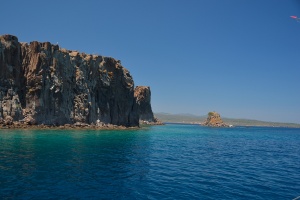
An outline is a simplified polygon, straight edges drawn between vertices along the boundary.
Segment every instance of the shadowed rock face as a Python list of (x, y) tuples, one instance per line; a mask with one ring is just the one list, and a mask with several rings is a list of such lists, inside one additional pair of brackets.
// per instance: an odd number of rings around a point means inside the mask
[(152, 122), (154, 121), (154, 117), (151, 106), (151, 94), (150, 87), (144, 86), (137, 86), (135, 89), (134, 94), (136, 101), (138, 105), (139, 115), (139, 119), (143, 121), (147, 121)]
[(204, 123), (203, 125), (213, 127), (227, 127), (230, 125), (225, 124), (221, 118), (219, 113), (215, 112), (209, 112), (208, 115), (207, 119)]
[(135, 97), (138, 108), (139, 116), (140, 123), (144, 124), (163, 124), (158, 119), (154, 117), (153, 112), (151, 106), (151, 92), (150, 87), (146, 86), (137, 86), (134, 91), (134, 97)]
[(86, 123), (95, 123), (100, 121), (104, 123), (127, 126), (139, 126), (139, 118), (137, 106), (134, 96), (134, 82), (128, 70), (123, 67), (120, 62), (112, 58), (95, 55), (90, 55), (83, 53), (61, 49), (58, 45), (54, 45), (48, 42), (43, 43), (34, 41), (29, 44), (25, 43), (19, 43), (17, 37), (10, 35), (0, 36), (0, 118), (4, 124), (13, 121), (23, 121), (29, 124), (51, 124), (60, 125), (79, 122)]

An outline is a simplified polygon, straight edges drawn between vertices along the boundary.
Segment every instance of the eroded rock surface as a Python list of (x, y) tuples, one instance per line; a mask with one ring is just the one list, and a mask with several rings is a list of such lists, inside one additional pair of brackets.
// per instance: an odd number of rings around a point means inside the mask
[(229, 127), (229, 125), (225, 124), (221, 118), (219, 113), (215, 112), (209, 112), (208, 115), (207, 119), (203, 124), (204, 126), (217, 127)]
[(57, 45), (46, 42), (19, 43), (17, 37), (10, 35), (0, 36), (0, 123), (5, 124), (10, 124), (14, 122), (29, 124), (40, 124), (59, 125), (80, 123), (95, 124), (100, 123), (127, 126), (139, 126), (139, 121), (138, 109), (134, 95), (134, 82), (128, 70), (123, 67), (119, 61), (114, 58), (88, 54), (62, 49)]
[(134, 91), (134, 94), (138, 108), (139, 115), (139, 119), (141, 124), (161, 124), (163, 123), (156, 118), (154, 116), (151, 105), (151, 91), (149, 86), (137, 86)]

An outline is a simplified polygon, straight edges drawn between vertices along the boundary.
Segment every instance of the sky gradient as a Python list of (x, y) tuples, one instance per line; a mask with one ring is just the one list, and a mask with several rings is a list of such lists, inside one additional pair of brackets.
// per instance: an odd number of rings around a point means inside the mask
[(67, 1), (56, 0), (50, 1), (21, 1), (11, 0), (1, 2), (1, 23), (0, 34), (12, 34), (17, 36), (21, 42), (40, 41), (49, 41), (67, 49), (113, 57), (121, 61), (123, 66), (131, 72), (136, 85), (145, 85), (151, 87), (152, 97), (152, 107), (154, 112), (180, 113), (189, 113), (199, 115), (204, 115), (211, 111), (218, 111), (223, 117), (254, 119), (267, 121), (300, 123), (300, 23), (290, 18), (291, 15), (300, 15), (300, 0), (294, 0), (185, 0), (157, 0)]

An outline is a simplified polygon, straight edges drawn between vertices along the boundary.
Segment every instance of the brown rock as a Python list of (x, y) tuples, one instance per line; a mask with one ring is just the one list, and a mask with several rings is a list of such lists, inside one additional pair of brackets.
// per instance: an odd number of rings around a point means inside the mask
[(219, 113), (215, 112), (209, 112), (208, 115), (207, 119), (203, 124), (204, 126), (217, 127), (229, 127), (229, 125), (225, 124), (221, 118)]
[(4, 125), (12, 125), (13, 123), (13, 118), (10, 116), (6, 116), (4, 120)]
[(35, 119), (31, 116), (27, 116), (24, 120), (24, 122), (28, 125), (36, 125), (37, 123)]

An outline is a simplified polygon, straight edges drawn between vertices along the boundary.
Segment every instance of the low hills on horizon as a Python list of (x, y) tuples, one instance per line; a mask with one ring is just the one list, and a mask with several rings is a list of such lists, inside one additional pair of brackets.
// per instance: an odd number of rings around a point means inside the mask
[[(204, 115), (200, 116), (186, 113), (182, 114), (173, 114), (169, 113), (157, 112), (158, 113), (154, 113), (155, 117), (156, 117), (163, 122), (170, 123), (183, 123), (198, 124), (202, 123), (207, 119), (207, 115)], [(300, 128), (300, 124), (292, 123), (272, 122), (263, 121), (250, 119), (242, 119), (232, 118), (222, 117), (222, 119), (226, 124), (230, 124), (234, 126), (260, 126), (279, 127), (283, 127)]]

